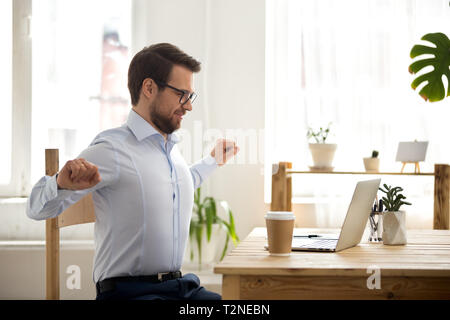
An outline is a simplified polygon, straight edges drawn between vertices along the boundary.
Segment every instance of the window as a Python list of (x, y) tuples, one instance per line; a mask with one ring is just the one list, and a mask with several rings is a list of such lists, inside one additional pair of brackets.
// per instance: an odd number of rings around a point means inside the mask
[(77, 156), (93, 139), (97, 133), (108, 128), (121, 125), (126, 119), (130, 108), (126, 82), (131, 39), (131, 0), (104, 0), (92, 1), (58, 0), (19, 0), (0, 1), (0, 32), (3, 44), (0, 56), (0, 97), (2, 105), (0, 109), (0, 145), (2, 152), (0, 159), (0, 197), (28, 196), (32, 186), (44, 173), (44, 148), (60, 148), (60, 165)]
[(0, 109), (0, 144), (2, 151), (2, 155), (0, 158), (0, 185), (9, 185), (11, 178), (11, 158), (12, 134), (12, 60), (12, 38), (12, 18), (13, 14), (12, 7), (12, 0), (0, 2), (0, 37), (3, 43), (2, 49), (0, 52), (0, 70), (3, 70), (0, 74), (0, 99), (2, 107)]
[[(420, 166), (423, 171), (433, 172), (435, 163), (449, 163), (450, 151), (447, 147), (449, 133), (446, 121), (450, 116), (448, 100), (432, 104), (424, 102), (410, 86), (414, 77), (408, 73), (409, 53), (413, 45), (419, 43), (422, 36), (430, 32), (443, 32), (448, 34), (448, 23), (450, 16), (448, 1), (405, 0), (401, 1), (348, 0), (336, 1), (325, 0), (307, 1), (285, 0), (277, 1), (268, 0), (266, 10), (266, 114), (267, 148), (266, 172), (270, 171), (270, 165), (279, 161), (292, 161), (294, 168), (307, 171), (312, 162), (306, 139), (307, 127), (333, 123), (334, 140), (338, 145), (334, 161), (335, 170), (356, 171), (364, 170), (362, 158), (371, 155), (372, 150), (380, 151), (381, 171), (400, 171), (401, 164), (394, 162), (398, 141), (430, 140), (426, 162)], [(326, 203), (343, 197), (346, 206), (354, 188), (355, 179), (368, 177), (302, 175), (293, 179), (293, 194), (299, 202), (315, 202), (322, 197)], [(420, 212), (433, 212), (433, 178), (414, 178), (383, 176), (382, 183), (390, 183), (404, 186), (406, 195), (416, 205), (408, 211), (416, 211), (417, 223), (421, 222)], [(270, 201), (270, 175), (266, 174), (265, 189), (265, 200)], [(324, 210), (324, 216), (330, 216), (330, 211)], [(426, 223), (431, 223), (431, 216), (426, 218)]]
[(30, 122), (29, 111), (31, 107), (31, 81), (29, 76), (31, 68), (31, 49), (30, 26), (31, 0), (15, 1), (14, 0), (1, 1), (0, 6), (2, 45), (0, 56), (1, 71), (0, 76), (0, 97), (1, 101), (0, 116), (0, 129), (1, 135), (0, 139), (2, 151), (0, 163), (0, 195), (8, 197), (13, 196), (22, 196), (26, 194), (29, 183), (29, 138)]
[[(131, 0), (98, 0), (94, 1), (80, 0), (1, 0), (0, 5), (2, 48), (0, 55), (0, 98), (2, 104), (0, 108), (0, 145), (2, 153), (0, 160), (0, 196), (7, 199), (0, 199), (0, 240), (27, 239), (43, 239), (45, 225), (28, 219), (25, 214), (26, 199), (32, 187), (45, 172), (44, 148), (60, 148), (60, 167), (68, 160), (77, 156), (93, 139), (100, 131), (123, 124), (130, 109), (126, 82), (131, 40)], [(61, 239), (91, 239), (93, 224), (63, 229)], [(25, 197), (20, 199), (10, 197)]]
[(45, 173), (44, 148), (59, 148), (60, 167), (68, 160), (75, 158), (94, 138), (100, 131), (123, 124), (126, 120), (130, 107), (127, 86), (127, 75), (129, 59), (131, 32), (131, 1), (111, 0), (82, 1), (78, 0), (41, 0), (33, 2), (33, 87), (31, 184), (35, 183)]

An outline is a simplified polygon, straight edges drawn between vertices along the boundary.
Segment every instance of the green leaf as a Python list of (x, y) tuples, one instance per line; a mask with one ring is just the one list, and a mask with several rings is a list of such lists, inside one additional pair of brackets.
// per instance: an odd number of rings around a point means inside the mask
[(422, 69), (430, 65), (430, 64), (434, 62), (434, 59), (422, 59), (424, 60), (419, 60), (413, 63), (409, 66), (409, 69), (410, 73), (414, 73), (414, 74), (418, 72)]
[[(227, 235), (229, 235), (232, 239), (234, 244), (238, 243), (239, 242), (239, 238), (237, 236), (232, 230), (232, 228), (230, 224), (223, 220), (221, 221), (222, 225), (224, 225), (226, 227), (227, 231)], [(235, 234), (234, 235), (234, 236), (231, 235)]]
[(199, 188), (195, 190), (194, 195), (194, 202), (195, 204), (199, 204), (200, 202), (200, 188)]
[(195, 220), (191, 219), (190, 223), (189, 232), (189, 237), (193, 237), (192, 236), (194, 233), (197, 223)]
[(393, 211), (398, 211), (401, 204), (401, 202), (400, 204), (401, 198), (397, 198), (393, 203), (392, 208), (393, 206)]
[(202, 256), (202, 238), (203, 228), (203, 224), (198, 224), (196, 228), (195, 229), (195, 233), (197, 245), (198, 250), (199, 264), (199, 265), (201, 264)]
[(387, 198), (387, 200), (390, 204), (393, 200), (392, 195), (392, 190), (389, 190), (389, 191), (386, 196)]
[(227, 233), (225, 242), (225, 246), (224, 246), (220, 260), (220, 261), (224, 259), (222, 258), (224, 258), (228, 248), (229, 239), (230, 237), (228, 233)]
[[(197, 222), (195, 220), (191, 219), (190, 223), (189, 232), (189, 239), (193, 239), (192, 238), (195, 233), (196, 228), (197, 226)], [(192, 261), (194, 257), (194, 249), (195, 248), (191, 247), (190, 254), (190, 260)]]
[(423, 87), (419, 93), (426, 101), (434, 102), (443, 100), (445, 96), (450, 96), (450, 87), (447, 88), (447, 95), (445, 93), (444, 85), (442, 80), (442, 76), (446, 76), (449, 84), (450, 82), (450, 40), (444, 33), (430, 33), (423, 36), (421, 39), (432, 43), (436, 45), (436, 48), (420, 45), (415, 45), (410, 52), (411, 59), (424, 54), (430, 54), (434, 55), (434, 58), (424, 59), (416, 61), (409, 66), (409, 72), (414, 74), (428, 66), (432, 66), (434, 70), (418, 77), (412, 82), (411, 87), (415, 90), (423, 81), (428, 83)]
[(207, 234), (207, 241), (210, 242), (212, 230), (212, 226), (216, 219), (217, 214), (215, 201), (212, 197), (209, 197), (205, 198), (205, 218)]
[(203, 206), (201, 201), (200, 200), (200, 188), (198, 188), (194, 193), (194, 206), (193, 210), (196, 214), (199, 222), (203, 222), (204, 218), (203, 217)]
[[(424, 54), (434, 54), (434, 48), (422, 45), (415, 45), (412, 49), (410, 53), (410, 57), (413, 58), (414, 58), (417, 56)], [(413, 74), (414, 73), (418, 71), (411, 70)], [(424, 37), (422, 37), (422, 40), (424, 40)]]
[(239, 242), (239, 238), (236, 233), (235, 228), (234, 218), (232, 212), (229, 207), (228, 203), (225, 201), (221, 201), (220, 203), (225, 210), (227, 213), (228, 211), (229, 219), (229, 225), (228, 230), (231, 237), (235, 245)]
[(383, 185), (386, 190), (385, 190), (380, 187), (379, 190), (382, 191), (382, 192), (387, 194), (389, 192), (390, 188), (388, 185), (385, 184)]
[(391, 211), (390, 204), (386, 198), (384, 196), (382, 199), (383, 204), (385, 207), (387, 211)]
[[(235, 226), (234, 219), (232, 215), (230, 215), (230, 224), (231, 236), (234, 243), (236, 245), (239, 240), (239, 239), (237, 235), (235, 230)], [(231, 211), (230, 212), (231, 214)]]

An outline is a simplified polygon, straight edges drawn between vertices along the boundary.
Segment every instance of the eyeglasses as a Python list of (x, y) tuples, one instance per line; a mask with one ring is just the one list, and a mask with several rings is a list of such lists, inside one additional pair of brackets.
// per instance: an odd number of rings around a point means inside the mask
[(179, 89), (172, 86), (166, 83), (160, 81), (154, 80), (159, 86), (164, 87), (168, 87), (177, 92), (181, 94), (179, 101), (181, 105), (183, 105), (188, 102), (189, 99), (190, 101), (190, 103), (193, 104), (193, 103), (197, 97), (197, 95), (195, 92), (191, 92), (184, 90)]

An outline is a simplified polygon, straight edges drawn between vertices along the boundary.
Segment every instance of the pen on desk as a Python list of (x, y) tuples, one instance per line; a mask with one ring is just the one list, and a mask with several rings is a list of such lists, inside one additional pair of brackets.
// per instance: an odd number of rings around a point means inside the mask
[(294, 238), (310, 238), (321, 237), (320, 235), (316, 235), (312, 234), (313, 235), (294, 235)]

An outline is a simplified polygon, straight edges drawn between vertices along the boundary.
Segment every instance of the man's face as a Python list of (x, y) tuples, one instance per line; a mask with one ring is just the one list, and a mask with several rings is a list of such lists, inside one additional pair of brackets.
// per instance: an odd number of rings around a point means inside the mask
[[(164, 133), (169, 134), (180, 128), (182, 119), (186, 112), (192, 110), (192, 106), (190, 101), (188, 101), (182, 106), (180, 102), (181, 93), (169, 87), (159, 87), (157, 96), (150, 106), (150, 118), (154, 125), (158, 127)], [(178, 89), (190, 92), (192, 92), (193, 77), (193, 73), (185, 67), (175, 65), (172, 70), (167, 84)]]

